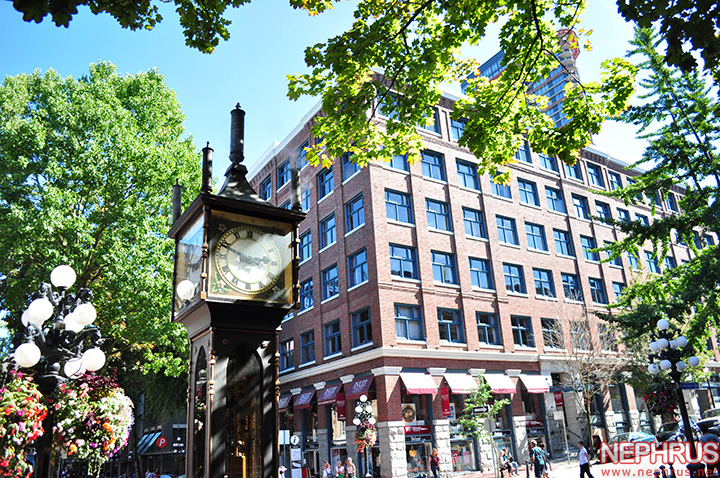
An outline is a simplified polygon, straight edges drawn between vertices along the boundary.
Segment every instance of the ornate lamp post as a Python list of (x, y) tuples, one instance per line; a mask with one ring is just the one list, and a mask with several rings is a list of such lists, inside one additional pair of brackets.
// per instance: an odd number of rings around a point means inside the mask
[[(368, 401), (367, 395), (360, 395), (360, 403), (355, 408), (355, 416), (352, 423), (361, 429), (369, 429), (372, 431), (366, 431), (365, 433), (373, 432), (375, 434), (374, 427), (376, 420), (373, 415), (372, 405)], [(364, 442), (363, 448), (365, 459), (366, 478), (370, 478), (373, 476), (370, 467), (371, 451), (370, 447), (372, 446), (366, 439)]]
[[(668, 319), (662, 319), (657, 322), (657, 331), (651, 332), (650, 336), (653, 340), (650, 344), (651, 354), (649, 354), (650, 364), (647, 370), (654, 375), (663, 370), (668, 372), (675, 386), (685, 434), (689, 445), (691, 458), (694, 462), (697, 458), (697, 453), (693, 431), (684, 398), (681, 383), (681, 376), (688, 365), (692, 367), (699, 365), (699, 359), (694, 355), (692, 346), (688, 347), (688, 341), (677, 328), (670, 326)], [(691, 476), (698, 476), (698, 471), (705, 466), (695, 463), (691, 463), (687, 466)], [(687, 364), (683, 359), (687, 357)]]
[[(10, 358), (18, 368), (34, 368), (38, 369), (37, 381), (41, 391), (45, 396), (53, 394), (58, 385), (70, 378), (77, 378), (87, 371), (98, 371), (105, 363), (105, 353), (98, 347), (103, 341), (99, 329), (91, 324), (95, 321), (97, 314), (95, 308), (90, 302), (92, 298), (92, 290), (85, 288), (79, 288), (76, 294), (69, 293), (69, 288), (75, 283), (76, 273), (70, 266), (62, 265), (55, 268), (50, 275), (51, 284), (58, 290), (53, 290), (50, 284), (42, 283), (39, 290), (33, 295), (30, 305), (23, 313), (21, 319), (27, 330), (16, 333), (13, 340), (15, 348)], [(44, 424), (45, 433), (38, 441), (38, 456), (36, 460), (36, 477), (50, 476), (51, 471), (49, 467), (53, 425), (49, 414)]]

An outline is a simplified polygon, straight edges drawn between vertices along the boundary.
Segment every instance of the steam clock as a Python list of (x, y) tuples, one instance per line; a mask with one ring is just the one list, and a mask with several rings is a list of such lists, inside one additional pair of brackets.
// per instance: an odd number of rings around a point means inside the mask
[(231, 165), (226, 174), (225, 184), (217, 194), (212, 193), (212, 148), (203, 148), (203, 182), (200, 194), (180, 216), (179, 186), (174, 193), (174, 223), (168, 235), (176, 241), (174, 283), (173, 320), (187, 327), (191, 344), (187, 443), (186, 448), (186, 476), (196, 478), (275, 478), (278, 469), (277, 374), (277, 329), (283, 318), (297, 303), (297, 225), (306, 215), (299, 211), (299, 200), (292, 210), (275, 207), (262, 200), (249, 185), (243, 160), (244, 111), (238, 106), (231, 113)]

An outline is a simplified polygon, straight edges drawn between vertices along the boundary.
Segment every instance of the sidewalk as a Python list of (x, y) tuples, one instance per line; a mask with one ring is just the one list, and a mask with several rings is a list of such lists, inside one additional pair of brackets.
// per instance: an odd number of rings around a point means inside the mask
[[(569, 463), (567, 459), (563, 458), (558, 461), (551, 462), (552, 469), (549, 473), (549, 478), (575, 478), (579, 477), (579, 466), (577, 457), (571, 457)], [(492, 470), (488, 472), (448, 473), (447, 478), (495, 478), (495, 474)], [(519, 478), (535, 478), (534, 470), (528, 469), (523, 463), (519, 468)], [(507, 473), (503, 473), (503, 478), (515, 478), (509, 477)]]

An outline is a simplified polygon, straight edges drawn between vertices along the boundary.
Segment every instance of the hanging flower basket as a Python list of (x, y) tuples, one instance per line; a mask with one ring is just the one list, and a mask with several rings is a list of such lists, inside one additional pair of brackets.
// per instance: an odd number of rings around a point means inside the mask
[(375, 426), (367, 421), (363, 421), (359, 426), (356, 432), (355, 437), (355, 442), (358, 446), (357, 452), (363, 451), (365, 447), (372, 447), (376, 443), (377, 439), (377, 430)]
[(25, 459), (26, 450), (44, 433), (43, 423), (48, 411), (41, 394), (37, 386), (30, 377), (24, 376), (21, 372), (11, 371), (8, 377), (8, 381), (0, 390), (0, 448), (0, 478), (12, 478), (27, 477), (31, 475), (33, 470), (31, 465)]
[(678, 407), (677, 393), (671, 384), (664, 382), (653, 385), (643, 396), (650, 414), (663, 417), (674, 416)]
[(133, 421), (133, 404), (113, 379), (88, 374), (77, 380), (60, 385), (52, 411), (55, 416), (54, 437), (54, 446), (66, 452), (69, 457), (88, 461), (90, 474), (96, 475), (101, 465), (126, 445)]

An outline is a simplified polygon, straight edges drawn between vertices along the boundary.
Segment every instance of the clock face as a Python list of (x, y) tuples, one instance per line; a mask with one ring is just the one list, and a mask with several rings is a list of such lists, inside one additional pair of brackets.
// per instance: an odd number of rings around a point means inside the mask
[(272, 235), (252, 226), (239, 226), (230, 229), (221, 236), (217, 244), (215, 258), (217, 270), (225, 282), (236, 290), (246, 294), (260, 294), (272, 288), (278, 281), (283, 271), (283, 260)]

